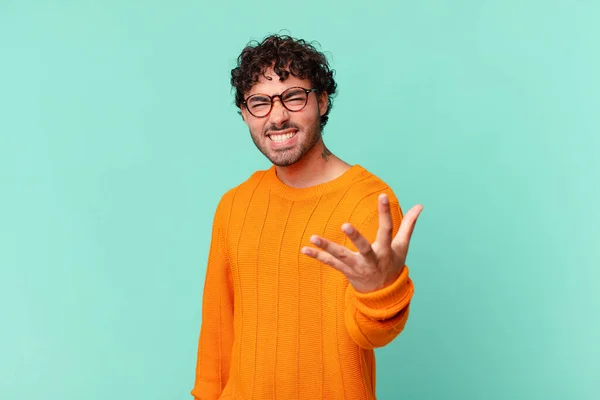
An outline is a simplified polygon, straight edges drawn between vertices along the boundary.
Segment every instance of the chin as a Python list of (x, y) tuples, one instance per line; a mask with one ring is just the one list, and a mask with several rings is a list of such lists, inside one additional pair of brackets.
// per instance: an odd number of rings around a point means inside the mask
[(272, 162), (270, 163), (274, 164), (276, 166), (281, 167), (285, 167), (293, 165), (297, 163), (302, 157), (302, 155), (288, 155), (281, 157), (276, 156), (278, 155), (271, 155), (266, 157)]

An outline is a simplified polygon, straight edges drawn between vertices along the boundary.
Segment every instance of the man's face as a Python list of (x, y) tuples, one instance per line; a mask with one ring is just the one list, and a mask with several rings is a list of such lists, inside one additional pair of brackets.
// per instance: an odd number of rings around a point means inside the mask
[[(316, 92), (310, 92), (306, 105), (301, 111), (290, 111), (282, 105), (279, 98), (275, 98), (272, 110), (267, 116), (260, 118), (256, 117), (249, 113), (244, 105), (241, 109), (243, 118), (249, 128), (253, 141), (259, 150), (276, 166), (289, 166), (300, 160), (319, 140), (321, 136), (320, 119), (327, 109), (327, 94), (323, 93), (318, 99)], [(271, 77), (271, 81), (261, 75), (259, 80), (244, 97), (259, 93), (269, 95), (280, 94), (287, 89), (293, 87), (312, 88), (309, 80), (302, 80), (290, 74), (286, 80), (281, 82), (278, 75), (274, 73), (272, 69), (268, 69), (264, 75)]]

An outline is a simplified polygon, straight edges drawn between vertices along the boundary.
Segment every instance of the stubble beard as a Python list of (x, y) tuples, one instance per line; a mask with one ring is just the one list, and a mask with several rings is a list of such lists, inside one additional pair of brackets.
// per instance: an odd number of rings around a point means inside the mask
[[(314, 124), (305, 131), (301, 131), (298, 127), (292, 124), (286, 124), (277, 130), (283, 130), (293, 128), (298, 129), (297, 136), (297, 143), (291, 148), (286, 148), (273, 151), (268, 148), (268, 141), (272, 140), (262, 133), (259, 139), (251, 132), (252, 139), (255, 145), (262, 154), (274, 165), (280, 167), (284, 167), (292, 165), (296, 163), (312, 149), (318, 142), (322, 135), (320, 123), (320, 119), (317, 119)], [(263, 142), (259, 141), (263, 138)]]

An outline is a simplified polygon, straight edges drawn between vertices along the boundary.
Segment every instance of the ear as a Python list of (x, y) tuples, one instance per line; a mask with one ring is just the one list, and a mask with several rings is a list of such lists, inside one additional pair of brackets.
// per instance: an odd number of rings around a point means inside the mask
[(322, 116), (327, 112), (328, 106), (328, 93), (326, 92), (322, 92), (319, 97), (318, 102), (319, 109), (320, 113), (320, 116)]
[(246, 108), (242, 105), (240, 105), (239, 110), (239, 112), (242, 117), (243, 121), (247, 124), (249, 123), (247, 121), (248, 117), (248, 112)]

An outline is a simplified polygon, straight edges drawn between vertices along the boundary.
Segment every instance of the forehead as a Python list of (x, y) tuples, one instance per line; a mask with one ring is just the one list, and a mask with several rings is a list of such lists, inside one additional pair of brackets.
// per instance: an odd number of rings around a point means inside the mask
[(259, 75), (258, 82), (248, 91), (247, 95), (258, 93), (268, 94), (269, 95), (278, 94), (291, 87), (302, 87), (307, 89), (311, 87), (309, 79), (300, 79), (290, 73), (285, 81), (280, 81), (280, 77), (274, 72), (272, 68), (268, 68), (264, 73)]

